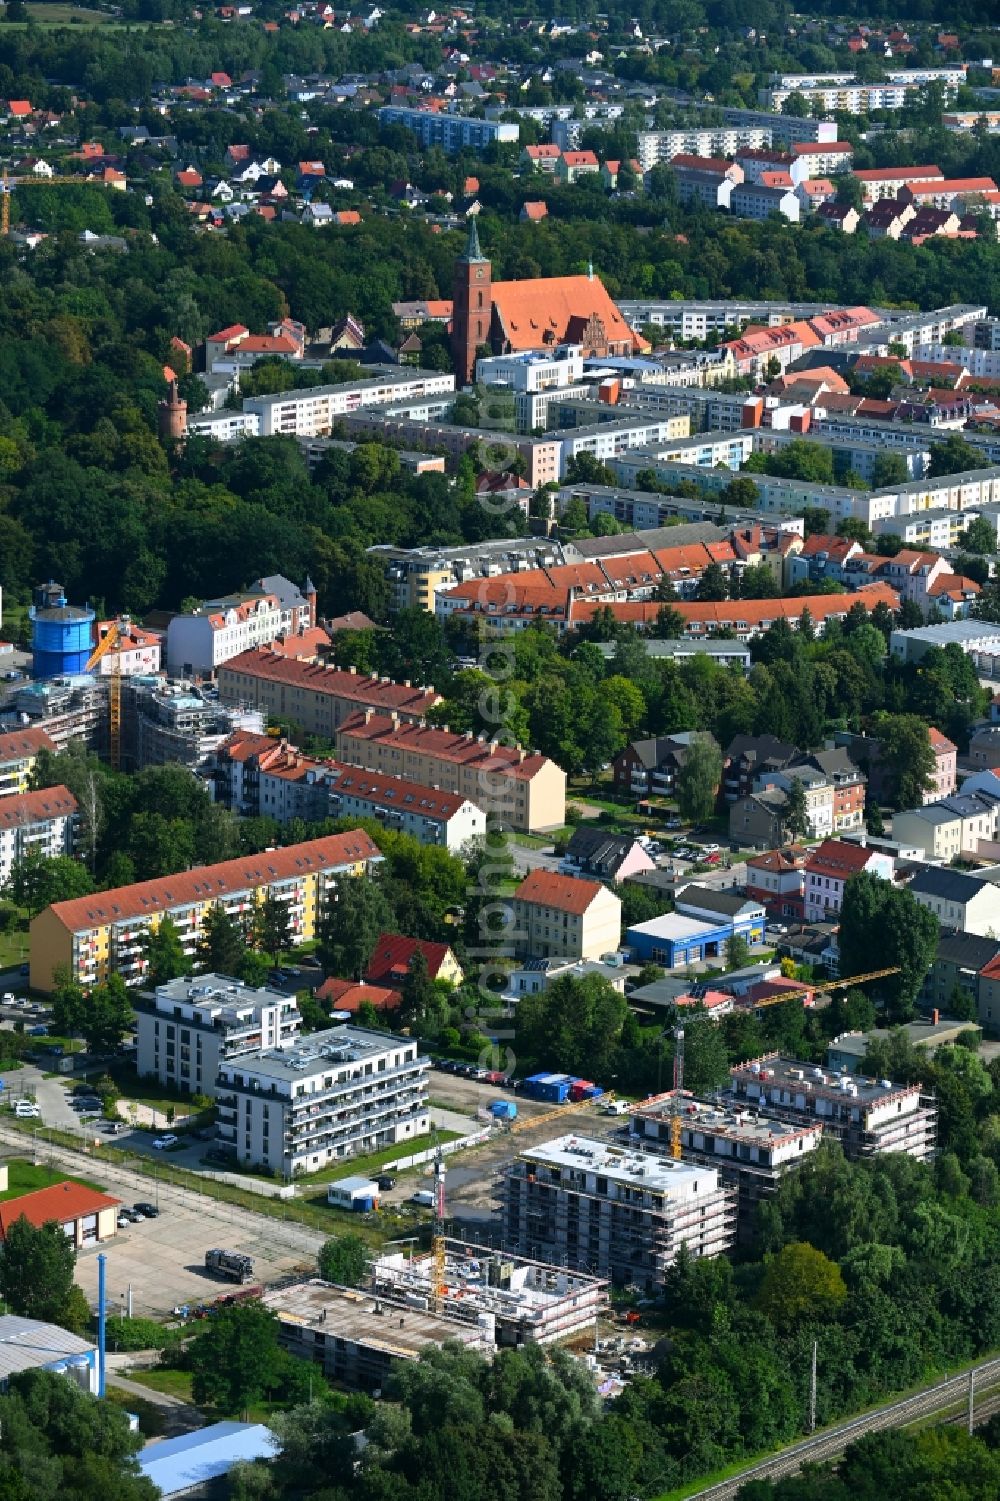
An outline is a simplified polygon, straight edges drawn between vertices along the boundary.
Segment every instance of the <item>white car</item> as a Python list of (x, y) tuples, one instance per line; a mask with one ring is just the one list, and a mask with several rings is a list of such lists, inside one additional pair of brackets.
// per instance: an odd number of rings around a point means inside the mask
[(176, 1135), (168, 1133), (154, 1140), (153, 1145), (154, 1149), (159, 1150), (165, 1150), (175, 1145), (179, 1139)]
[(0, 998), (0, 1004), (7, 1006), (11, 1006), (16, 1003), (14, 994), (6, 991)]
[(41, 1111), (38, 1105), (32, 1102), (24, 1101), (18, 1101), (14, 1107), (14, 1113), (15, 1117), (20, 1119), (35, 1118), (41, 1118)]

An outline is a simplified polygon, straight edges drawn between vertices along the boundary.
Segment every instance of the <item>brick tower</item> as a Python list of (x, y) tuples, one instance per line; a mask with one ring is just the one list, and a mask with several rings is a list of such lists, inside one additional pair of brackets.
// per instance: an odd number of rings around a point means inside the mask
[(476, 218), (472, 216), (465, 253), (456, 259), (453, 299), (452, 348), (457, 387), (469, 386), (474, 380), (477, 347), (489, 342), (492, 317), (491, 262), (481, 253)]
[(180, 397), (176, 380), (171, 380), (168, 385), (168, 396), (158, 403), (158, 430), (161, 441), (183, 442), (186, 433), (187, 423), (187, 402)]

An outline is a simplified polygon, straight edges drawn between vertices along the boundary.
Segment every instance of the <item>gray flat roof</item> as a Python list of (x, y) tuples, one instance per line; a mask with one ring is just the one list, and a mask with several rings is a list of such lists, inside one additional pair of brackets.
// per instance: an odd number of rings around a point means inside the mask
[(412, 1040), (377, 1031), (369, 1031), (353, 1026), (340, 1026), (327, 1029), (297, 1040), (289, 1047), (258, 1054), (240, 1056), (222, 1065), (237, 1072), (283, 1080), (302, 1079), (343, 1064), (369, 1060), (398, 1049), (416, 1046)]

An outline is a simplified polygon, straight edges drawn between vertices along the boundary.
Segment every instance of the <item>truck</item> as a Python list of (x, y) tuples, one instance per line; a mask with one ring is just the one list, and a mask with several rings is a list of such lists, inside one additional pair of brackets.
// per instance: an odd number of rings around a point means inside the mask
[(245, 1284), (253, 1281), (253, 1258), (241, 1253), (217, 1248), (208, 1250), (205, 1255), (205, 1265), (206, 1269), (234, 1281)]

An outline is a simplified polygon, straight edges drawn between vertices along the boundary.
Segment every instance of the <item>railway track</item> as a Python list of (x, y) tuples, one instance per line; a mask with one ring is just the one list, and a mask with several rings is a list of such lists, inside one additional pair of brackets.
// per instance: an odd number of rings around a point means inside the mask
[[(800, 1442), (722, 1482), (691, 1493), (690, 1501), (697, 1497), (712, 1501), (731, 1501), (745, 1484), (752, 1480), (778, 1479), (798, 1471), (805, 1463), (818, 1463), (839, 1457), (850, 1443), (868, 1433), (907, 1425), (963, 1403), (967, 1399), (969, 1374), (965, 1372), (908, 1397), (890, 1403)], [(1000, 1407), (1000, 1386), (1000, 1359), (988, 1359), (975, 1367), (976, 1418), (985, 1418)], [(965, 1422), (965, 1408), (948, 1420)], [(980, 1393), (984, 1401), (979, 1405)]]

